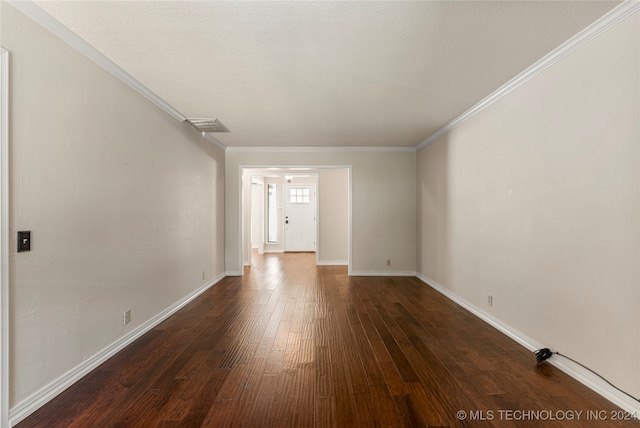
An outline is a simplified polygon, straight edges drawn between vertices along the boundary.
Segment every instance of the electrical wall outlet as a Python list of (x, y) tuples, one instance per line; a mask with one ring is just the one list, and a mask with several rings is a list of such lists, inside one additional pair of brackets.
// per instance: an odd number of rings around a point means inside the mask
[(17, 252), (27, 252), (32, 250), (30, 250), (31, 244), (31, 232), (29, 231), (18, 231), (17, 234)]
[(205, 272), (204, 270), (202, 273), (202, 280), (205, 280), (206, 279)]
[(391, 259), (387, 259), (386, 262), (386, 266), (391, 266)]
[(492, 295), (488, 295), (487, 298), (487, 302), (488, 306), (492, 307), (493, 305), (493, 299)]
[(128, 324), (131, 320), (131, 312), (130, 310), (126, 310), (123, 315), (123, 323), (124, 325)]

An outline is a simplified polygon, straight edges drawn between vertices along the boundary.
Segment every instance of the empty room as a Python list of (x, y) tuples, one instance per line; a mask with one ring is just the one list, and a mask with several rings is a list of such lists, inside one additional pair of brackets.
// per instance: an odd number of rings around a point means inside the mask
[(40, 1), (0, 0), (0, 427), (285, 427), (640, 426), (640, 1), (622, 1)]

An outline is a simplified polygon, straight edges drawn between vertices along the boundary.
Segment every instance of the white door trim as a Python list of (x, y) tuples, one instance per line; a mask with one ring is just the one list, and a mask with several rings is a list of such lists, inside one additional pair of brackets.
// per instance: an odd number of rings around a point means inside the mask
[(8, 221), (9, 215), (9, 172), (8, 125), (9, 57), (9, 52), (0, 47), (0, 218), (0, 261), (1, 265), (0, 272), (0, 350), (0, 427), (9, 426), (9, 291), (9, 225)]

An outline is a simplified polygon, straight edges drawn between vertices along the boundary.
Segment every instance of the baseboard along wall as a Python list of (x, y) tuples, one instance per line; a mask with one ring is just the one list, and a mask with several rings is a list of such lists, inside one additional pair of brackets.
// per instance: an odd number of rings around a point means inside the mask
[(47, 385), (9, 410), (9, 426), (14, 426), (61, 393), (66, 389), (123, 349), (154, 328), (211, 287), (222, 280), (227, 275), (223, 273), (211, 280), (168, 308), (161, 312), (89, 358), (60, 377)]
[[(583, 384), (606, 399), (610, 401), (631, 415), (635, 415), (640, 418), (640, 402), (633, 399), (615, 388), (589, 370), (570, 360), (555, 354), (548, 362)], [(532, 352), (545, 347), (537, 342), (472, 304), (468, 302), (435, 281), (417, 272), (416, 277), (432, 288), (511, 338)], [(536, 362), (532, 353), (532, 365)]]

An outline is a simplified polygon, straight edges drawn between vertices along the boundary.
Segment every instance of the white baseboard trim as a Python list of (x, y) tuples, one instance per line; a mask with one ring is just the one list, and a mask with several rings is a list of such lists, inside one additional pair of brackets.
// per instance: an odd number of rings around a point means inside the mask
[(214, 285), (223, 279), (226, 275), (224, 272), (149, 320), (94, 355), (13, 407), (9, 412), (9, 427), (16, 425), (90, 372), (162, 322)]
[(517, 342), (532, 352), (544, 347), (496, 318), (461, 298), (454, 293), (430, 278), (417, 272), (417, 277), (428, 285), (448, 298), (491, 325)]
[[(600, 378), (583, 367), (559, 355), (554, 355), (548, 362), (583, 384), (632, 415), (640, 418), (640, 403), (619, 391)], [(458, 296), (435, 281), (422, 274), (418, 273), (415, 275), (423, 282), (443, 295), (464, 308), (517, 342), (532, 352), (544, 347), (537, 342)], [(532, 354), (532, 364), (536, 363), (535, 358)]]
[(226, 271), (225, 274), (227, 276), (243, 276), (243, 272), (237, 271)]
[(243, 264), (243, 266), (251, 266), (251, 262), (247, 261), (244, 261)]
[(344, 260), (339, 260), (335, 261), (329, 260), (320, 260), (316, 262), (317, 267), (318, 266), (348, 266), (348, 261)]
[(360, 271), (354, 270), (350, 272), (350, 276), (368, 276), (389, 277), (393, 276), (404, 277), (412, 277), (416, 276), (416, 271), (396, 271), (392, 270), (376, 271)]

